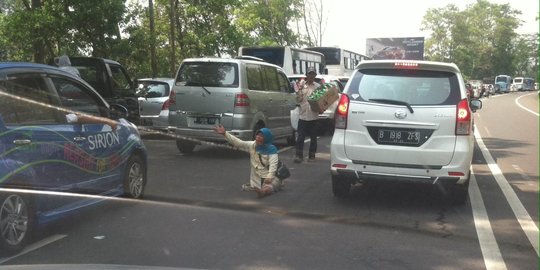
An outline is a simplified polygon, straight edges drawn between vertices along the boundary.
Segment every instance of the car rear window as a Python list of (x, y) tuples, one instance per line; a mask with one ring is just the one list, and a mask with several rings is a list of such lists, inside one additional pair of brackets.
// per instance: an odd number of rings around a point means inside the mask
[(138, 95), (144, 96), (147, 98), (152, 98), (165, 97), (169, 96), (170, 88), (168, 83), (161, 82), (147, 81), (139, 81)]
[(438, 71), (416, 70), (371, 69), (365, 69), (358, 71), (351, 80), (347, 93), (352, 100), (369, 102), (370, 100), (381, 99), (403, 101), (413, 105), (446, 105), (457, 104), (461, 98), (458, 78), (455, 73)]
[(184, 62), (179, 71), (176, 81), (183, 83), (187, 86), (223, 87), (238, 87), (239, 83), (238, 76), (238, 65), (235, 63), (209, 62)]

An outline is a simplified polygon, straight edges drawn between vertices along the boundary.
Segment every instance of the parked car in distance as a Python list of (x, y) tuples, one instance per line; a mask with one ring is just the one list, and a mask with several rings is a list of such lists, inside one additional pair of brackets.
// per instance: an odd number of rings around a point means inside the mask
[(173, 96), (175, 91), (172, 91), (174, 84), (174, 78), (143, 78), (136, 81), (138, 86), (137, 91), (141, 121), (141, 126), (147, 126), (152, 129), (163, 131), (167, 131), (169, 123), (168, 119), (169, 115), (169, 108), (172, 94)]
[(146, 182), (147, 153), (136, 126), (130, 122), (123, 119), (128, 113), (126, 108), (117, 104), (110, 105), (87, 83), (79, 77), (51, 66), (31, 63), (0, 63), (0, 151), (1, 155), (0, 170), (0, 255), (20, 251), (30, 240), (34, 231), (40, 226), (62, 217), (81, 208), (104, 200), (103, 196), (115, 196), (122, 195), (134, 198), (142, 198)]
[(240, 56), (236, 58), (196, 58), (184, 59), (179, 68), (175, 80), (174, 90), (175, 95), (171, 100), (169, 111), (169, 128), (179, 137), (176, 141), (178, 150), (183, 153), (191, 153), (200, 141), (208, 141), (225, 142), (223, 137), (212, 130), (217, 124), (221, 124), (232, 134), (244, 140), (254, 139), (255, 131), (263, 127), (271, 129), (275, 139), (286, 138), (290, 145), (295, 144), (295, 134), (290, 122), (290, 110), (295, 109), (296, 101), (294, 91), (282, 69), (275, 65), (262, 61), (244, 59)]
[[(323, 113), (319, 114), (320, 129), (322, 133), (328, 132), (329, 134), (333, 134), (334, 130), (334, 117), (338, 102), (337, 100), (333, 104), (326, 109)], [(322, 84), (328, 83), (336, 86), (340, 94), (343, 90), (345, 84), (342, 83), (340, 77), (329, 75), (316, 75), (315, 82)], [(290, 75), (288, 77), (291, 84), (295, 85), (299, 82), (305, 79), (306, 75)]]
[(343, 87), (345, 87), (350, 77), (348, 76), (338, 76), (339, 81), (342, 83)]
[(468, 99), (463, 78), (457, 65), (439, 62), (395, 60), (375, 60), (362, 62), (358, 65), (340, 99), (336, 116), (336, 129), (331, 142), (331, 169), (333, 194), (338, 197), (347, 196), (353, 184), (365, 181), (404, 181), (430, 184), (444, 187), (447, 197), (456, 203), (465, 203), (467, 196), (474, 143), (473, 130), (473, 112), (483, 107), (479, 99)]

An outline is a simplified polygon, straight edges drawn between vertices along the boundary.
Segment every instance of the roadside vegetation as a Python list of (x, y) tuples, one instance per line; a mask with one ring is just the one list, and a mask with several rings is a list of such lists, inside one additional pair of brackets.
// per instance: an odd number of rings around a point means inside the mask
[[(94, 1), (80, 0), (5, 0), (0, 2), (0, 61), (25, 61), (48, 63), (53, 57), (64, 54), (105, 57), (121, 62), (136, 77), (159, 76), (172, 76), (181, 60), (188, 57), (236, 55), (240, 46), (279, 46), (288, 45), (297, 47), (320, 46), (326, 28), (325, 8), (321, 0), (152, 0), (145, 1), (107, 0)], [(425, 59), (457, 63), (467, 79), (491, 77), (495, 74), (508, 74), (535, 77), (538, 69), (538, 33), (522, 35), (515, 32), (521, 22), (519, 18), (520, 11), (512, 9), (509, 4), (494, 4), (484, 0), (480, 0), (462, 10), (453, 5), (428, 10), (423, 19), (423, 29), (431, 34), (426, 38)], [(354, 26), (360, 32), (362, 27)]]

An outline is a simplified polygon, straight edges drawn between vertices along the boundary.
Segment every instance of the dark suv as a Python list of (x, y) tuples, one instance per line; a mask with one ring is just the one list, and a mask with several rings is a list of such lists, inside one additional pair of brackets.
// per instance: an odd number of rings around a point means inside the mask
[(140, 125), (140, 116), (138, 100), (136, 96), (136, 87), (124, 67), (118, 62), (108, 59), (96, 57), (69, 57), (72, 66), (76, 68), (79, 72), (81, 77), (95, 89), (107, 102), (121, 105), (127, 108), (129, 113), (127, 119), (136, 125)]

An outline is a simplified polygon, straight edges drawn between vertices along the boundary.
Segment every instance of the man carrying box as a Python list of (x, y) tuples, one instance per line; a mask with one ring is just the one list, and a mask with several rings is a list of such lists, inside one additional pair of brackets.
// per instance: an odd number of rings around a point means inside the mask
[(320, 85), (314, 81), (317, 74), (315, 67), (308, 67), (305, 81), (301, 81), (299, 85), (298, 90), (296, 93), (296, 100), (299, 106), (299, 119), (297, 131), (298, 135), (296, 143), (296, 156), (294, 160), (295, 163), (301, 163), (303, 159), (303, 154), (304, 142), (306, 135), (310, 135), (310, 143), (308, 161), (314, 161), (317, 148), (317, 123), (319, 111), (313, 111), (308, 101), (308, 98)]

